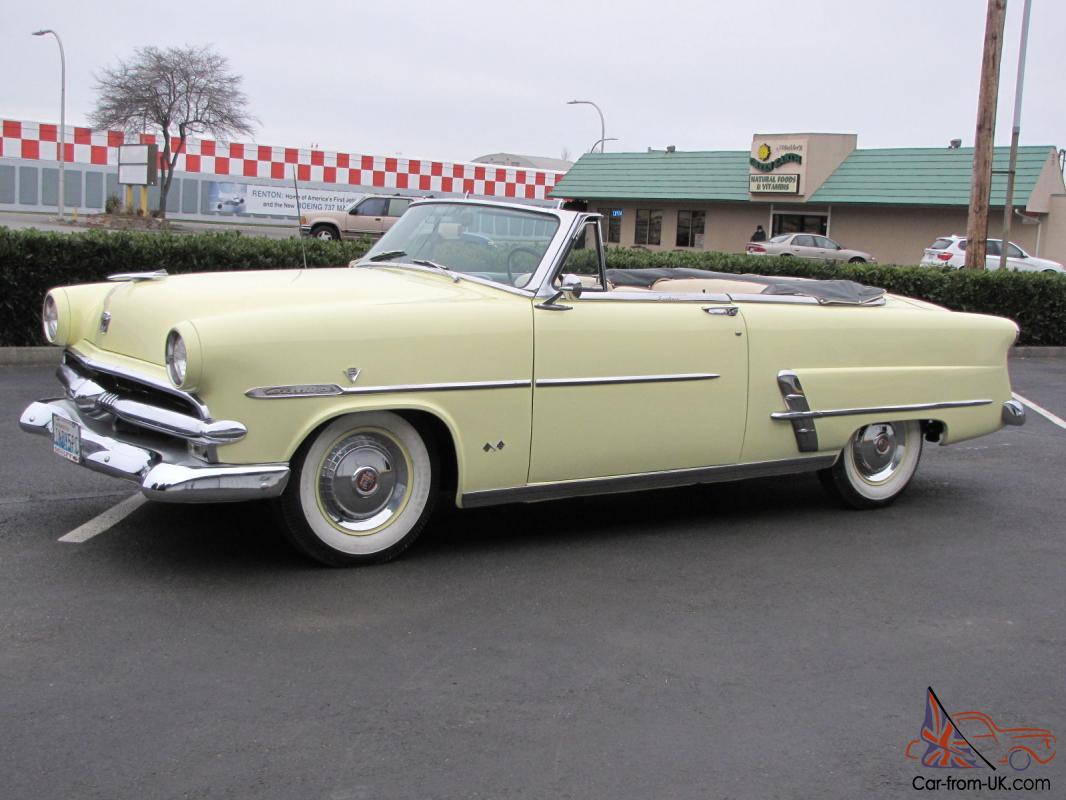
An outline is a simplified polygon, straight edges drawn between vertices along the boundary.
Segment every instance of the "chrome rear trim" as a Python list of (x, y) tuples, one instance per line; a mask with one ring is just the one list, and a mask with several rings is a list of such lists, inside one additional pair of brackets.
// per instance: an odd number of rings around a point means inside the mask
[(160, 270), (140, 272), (120, 273), (107, 276), (107, 281), (120, 282), (129, 282), (150, 281), (159, 280), (168, 276), (168, 272), (164, 269)]
[(1025, 424), (1026, 418), (1026, 412), (1024, 407), (1019, 401), (1013, 400), (1004, 402), (1001, 414), (1002, 421), (1005, 425), (1020, 426)]
[(466, 508), (487, 506), (515, 502), (535, 502), (585, 496), (647, 490), (731, 481), (814, 471), (832, 466), (836, 459), (836, 455), (792, 459), (618, 476), (586, 480), (536, 484), (505, 489), (497, 489), (466, 493), (461, 496), (461, 505)]
[(774, 412), (770, 415), (773, 420), (787, 420), (791, 421), (809, 419), (874, 414), (886, 414), (953, 408), (974, 407), (988, 405), (994, 401), (988, 399), (969, 400), (896, 405), (818, 410), (793, 410), (782, 412)]

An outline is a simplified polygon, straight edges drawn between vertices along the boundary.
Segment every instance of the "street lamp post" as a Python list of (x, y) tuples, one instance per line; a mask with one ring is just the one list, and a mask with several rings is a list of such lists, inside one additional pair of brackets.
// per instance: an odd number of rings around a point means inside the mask
[(585, 104), (593, 106), (597, 111), (600, 117), (601, 125), (601, 137), (599, 141), (601, 154), (604, 152), (604, 143), (606, 139), (604, 116), (601, 109), (594, 102), (586, 100), (575, 100), (567, 101), (567, 104)]
[(33, 36), (43, 36), (49, 34), (53, 35), (58, 43), (61, 61), (61, 94), (60, 123), (58, 140), (59, 162), (58, 191), (58, 210), (59, 218), (63, 219), (65, 215), (65, 196), (64, 192), (65, 186), (64, 178), (65, 156), (65, 54), (61, 39), (55, 31), (50, 29), (34, 31)]
[(603, 151), (603, 144), (607, 141), (618, 141), (617, 137), (605, 137), (607, 138), (600, 139), (593, 143), (587, 152), (594, 152), (597, 145), (601, 145), (601, 154)]
[(1006, 270), (1013, 209), (1013, 199), (1018, 147), (1020, 132), (1020, 119), (1029, 26), (1030, 20), (1031, 0), (1024, 1), (1021, 38), (1018, 61), (1011, 143), (1010, 148), (1003, 222), (1000, 248), (999, 269)]

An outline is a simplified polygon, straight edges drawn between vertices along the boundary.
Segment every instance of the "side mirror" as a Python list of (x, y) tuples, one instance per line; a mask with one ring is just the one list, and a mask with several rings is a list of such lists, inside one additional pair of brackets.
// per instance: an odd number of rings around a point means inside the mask
[(579, 276), (572, 274), (565, 274), (562, 278), (560, 285), (560, 289), (567, 299), (574, 299), (579, 298), (584, 288), (584, 286)]

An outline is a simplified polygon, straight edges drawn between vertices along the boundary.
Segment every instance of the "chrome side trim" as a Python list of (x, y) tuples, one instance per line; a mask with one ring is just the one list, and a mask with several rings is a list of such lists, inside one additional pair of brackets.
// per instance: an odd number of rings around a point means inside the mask
[(1002, 422), (1006, 425), (1019, 426), (1024, 425), (1026, 420), (1026, 412), (1024, 407), (1018, 400), (1010, 400), (1003, 403), (1001, 415)]
[(517, 502), (534, 502), (567, 498), (733, 481), (750, 478), (792, 474), (819, 470), (830, 466), (837, 460), (835, 455), (802, 458), (647, 473), (566, 482), (534, 484), (518, 487), (464, 493), (460, 498), (461, 506), (471, 508)]
[(817, 410), (800, 410), (771, 413), (771, 418), (777, 420), (788, 420), (793, 421), (806, 419), (873, 414), (890, 414), (898, 412), (909, 412), (953, 408), (974, 407), (988, 405), (994, 401), (988, 399), (974, 399), (976, 400), (953, 401), (869, 407)]
[(120, 282), (129, 282), (150, 281), (159, 280), (168, 276), (168, 272), (164, 269), (153, 271), (120, 273), (107, 276), (107, 281)]
[(73, 348), (67, 348), (64, 352), (64, 361), (71, 358), (91, 370), (141, 383), (163, 392), (180, 398), (191, 404), (198, 412), (200, 417), (205, 420), (211, 417), (208, 407), (194, 395), (176, 388), (171, 383), (153, 377), (117, 366), (103, 363), (84, 355)]
[[(809, 412), (809, 405), (804, 391), (797, 375), (789, 370), (781, 370), (777, 376), (777, 384), (789, 413), (802, 413)], [(796, 418), (791, 421), (799, 452), (817, 452), (819, 448), (816, 428), (813, 421), (808, 421), (804, 418)]]
[(336, 384), (301, 384), (250, 388), (244, 393), (247, 397), (255, 399), (283, 399), (348, 395), (366, 395), (421, 392), (482, 390), (493, 389), (528, 388), (533, 384), (530, 380), (508, 380), (504, 381), (480, 381), (445, 383), (411, 384), (390, 385), (363, 387), (342, 387)]
[(691, 373), (684, 374), (641, 375), (637, 376), (614, 376), (579, 378), (552, 378), (538, 379), (534, 382), (536, 387), (604, 385), (636, 384), (643, 383), (661, 383), (711, 380), (722, 377), (718, 374), (710, 373)]

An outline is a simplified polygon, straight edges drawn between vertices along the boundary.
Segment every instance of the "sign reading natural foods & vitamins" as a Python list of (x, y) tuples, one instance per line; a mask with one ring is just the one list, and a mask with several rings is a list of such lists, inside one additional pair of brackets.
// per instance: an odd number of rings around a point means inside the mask
[(749, 193), (780, 193), (799, 194), (800, 176), (796, 174), (772, 173), (774, 174), (749, 174)]

